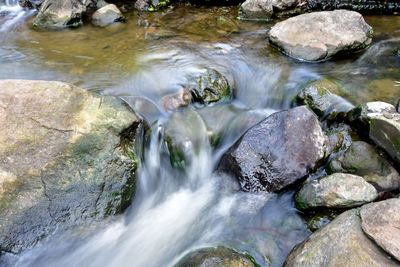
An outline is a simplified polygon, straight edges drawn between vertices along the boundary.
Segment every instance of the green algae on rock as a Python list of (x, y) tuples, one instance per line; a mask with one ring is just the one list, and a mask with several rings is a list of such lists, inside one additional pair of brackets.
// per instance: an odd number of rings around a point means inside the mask
[(0, 250), (16, 253), (31, 247), (40, 240), (58, 230), (103, 219), (107, 216), (123, 212), (131, 202), (135, 186), (136, 163), (130, 159), (136, 157), (135, 153), (126, 154), (127, 146), (133, 146), (143, 127), (142, 121), (129, 109), (118, 100), (112, 97), (95, 96), (82, 89), (60, 82), (17, 80), (1, 80), (0, 85), (0, 215)]

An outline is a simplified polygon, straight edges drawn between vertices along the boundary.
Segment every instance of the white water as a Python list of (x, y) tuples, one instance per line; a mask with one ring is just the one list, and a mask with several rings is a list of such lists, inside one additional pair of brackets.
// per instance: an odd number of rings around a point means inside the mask
[(4, 32), (11, 31), (15, 29), (19, 26), (28, 18), (33, 15), (36, 11), (34, 10), (29, 10), (25, 9), (18, 5), (18, 0), (6, 0), (4, 5), (0, 5), (0, 21), (3, 23), (0, 23), (0, 32)]

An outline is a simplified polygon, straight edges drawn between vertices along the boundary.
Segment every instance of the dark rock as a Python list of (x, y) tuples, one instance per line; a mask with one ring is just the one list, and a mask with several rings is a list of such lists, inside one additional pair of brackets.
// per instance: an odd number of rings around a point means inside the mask
[(130, 203), (134, 192), (137, 157), (133, 145), (142, 128), (142, 121), (116, 98), (94, 96), (82, 89), (60, 82), (4, 80), (0, 82), (0, 240), (0, 251), (16, 253), (32, 246), (55, 231), (95, 222), (114, 214), (121, 213)]
[(217, 247), (215, 248), (205, 248), (194, 251), (185, 256), (180, 262), (174, 266), (179, 267), (239, 267), (254, 267), (258, 265), (254, 264), (249, 256), (237, 252), (231, 249), (223, 247)]
[(220, 170), (232, 174), (238, 178), (243, 190), (255, 192), (260, 191), (277, 191), (305, 176), (319, 164), (325, 158), (325, 154), (327, 147), (327, 139), (321, 128), (317, 117), (306, 106), (303, 106), (273, 114), (250, 129), (225, 153), (221, 160), (219, 167)]
[(341, 10), (316, 12), (299, 15), (275, 24), (271, 29), (269, 33), (269, 38), (270, 42), (280, 48), (283, 52), (292, 57), (300, 60), (309, 61), (319, 61), (328, 59), (340, 52), (353, 52), (367, 47), (372, 42), (372, 28), (367, 24), (359, 13), (353, 11)]
[(400, 227), (399, 229), (400, 221), (400, 199), (395, 198), (366, 205), (363, 206), (360, 211), (362, 229), (374, 242), (387, 252), (400, 261)]
[(134, 5), (135, 9), (136, 9), (140, 11), (157, 11), (167, 7), (170, 5), (170, 0), (137, 0)]
[(233, 92), (231, 88), (227, 79), (219, 72), (213, 69), (206, 69), (205, 72), (195, 79), (195, 83), (192, 83), (187, 86), (191, 91), (193, 96), (193, 100), (200, 103), (204, 104), (208, 104), (216, 102), (222, 102), (231, 100), (233, 97)]
[(393, 261), (364, 234), (361, 228), (361, 223), (358, 209), (353, 209), (343, 213), (330, 223), (314, 233), (306, 240), (295, 248), (290, 254), (285, 263), (284, 267), (313, 266), (350, 266), (354, 267), (377, 266), (399, 266)]
[(331, 161), (329, 165), (329, 170), (332, 172), (344, 172), (362, 176), (367, 181), (375, 186), (379, 191), (387, 191), (398, 190), (400, 187), (400, 175), (385, 158), (381, 156), (373, 146), (363, 141), (354, 141), (345, 153), (337, 158)]
[(113, 4), (108, 4), (96, 11), (92, 16), (92, 22), (95, 26), (104, 27), (108, 26), (114, 23), (124, 21), (124, 17), (119, 9)]
[(39, 28), (56, 30), (71, 27), (77, 27), (83, 24), (83, 20), (85, 16), (89, 13), (93, 12), (96, 8), (96, 0), (45, 0), (41, 6), (37, 15), (33, 22), (34, 26)]

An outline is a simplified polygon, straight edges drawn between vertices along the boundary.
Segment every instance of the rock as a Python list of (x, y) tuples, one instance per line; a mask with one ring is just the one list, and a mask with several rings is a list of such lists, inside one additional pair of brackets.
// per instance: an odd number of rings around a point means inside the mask
[(108, 26), (114, 23), (124, 21), (124, 17), (119, 9), (113, 4), (109, 4), (97, 10), (92, 16), (92, 22), (95, 26), (104, 27)]
[(337, 208), (349, 208), (359, 206), (363, 204), (371, 202), (377, 198), (378, 194), (375, 188), (364, 180), (362, 177), (354, 175), (341, 173), (337, 173), (314, 180), (305, 184), (296, 195), (296, 206), (300, 209), (308, 209), (320, 207)]
[(400, 113), (394, 113), (392, 114), (384, 114), (372, 117), (370, 121), (370, 126), (369, 135), (370, 139), (374, 141), (377, 145), (387, 152), (397, 163), (400, 163)]
[(189, 109), (185, 109), (174, 112), (166, 123), (164, 133), (164, 137), (168, 151), (172, 167), (183, 169), (191, 164), (193, 156), (206, 147), (209, 143), (206, 126), (204, 122), (196, 111)]
[(143, 126), (142, 121), (116, 98), (94, 96), (82, 89), (60, 82), (11, 80), (1, 80), (0, 86), (0, 251), (16, 253), (32, 246), (55, 231), (98, 221), (108, 216), (122, 212), (130, 203), (134, 192), (136, 164), (137, 160), (133, 145)]
[(360, 12), (371, 14), (395, 14), (400, 11), (400, 3), (396, 0), (387, 0), (383, 1), (375, 0), (337, 0), (333, 1), (321, 0), (307, 0), (307, 5), (309, 10), (326, 10), (343, 9), (354, 10)]
[(361, 132), (368, 132), (369, 128), (370, 120), (374, 117), (378, 116), (382, 114), (392, 114), (397, 112), (394, 106), (388, 103), (383, 102), (379, 101), (369, 102), (361, 104), (349, 111), (347, 115), (347, 118), (350, 124), (357, 128)]
[(176, 109), (190, 105), (192, 102), (192, 97), (191, 93), (188, 89), (184, 88), (182, 88), (176, 93), (164, 96), (161, 99), (161, 103), (164, 108), (164, 109), (169, 110), (176, 110)]
[(204, 104), (208, 104), (216, 102), (222, 102), (231, 100), (233, 97), (233, 92), (230, 86), (228, 81), (222, 74), (217, 71), (213, 69), (206, 69), (205, 72), (195, 79), (195, 83), (191, 83), (187, 86), (191, 91), (193, 96), (193, 100), (200, 103)]
[(302, 214), (303, 217), (307, 224), (308, 229), (313, 232), (314, 232), (328, 224), (344, 211), (340, 210), (342, 209), (318, 209), (314, 210), (310, 210), (305, 213)]
[(36, 27), (46, 29), (51, 29), (55, 30), (70, 27), (77, 27), (83, 24), (83, 18), (86, 14), (91, 12), (96, 8), (96, 4), (94, 0), (45, 0), (41, 6), (38, 13), (36, 17), (33, 21), (33, 25)]
[(329, 144), (328, 148), (329, 154), (345, 151), (351, 145), (353, 141), (353, 137), (357, 136), (356, 135), (352, 129), (347, 124), (343, 123), (338, 123), (340, 124), (333, 124), (328, 128), (324, 129), (325, 132), (328, 138), (328, 142)]
[(31, 9), (39, 9), (41, 5), (43, 2), (43, 0), (18, 0), (18, 3), (21, 7)]
[(160, 10), (169, 6), (170, 4), (170, 0), (137, 0), (134, 5), (135, 9), (136, 9), (140, 11), (155, 11)]
[(174, 266), (179, 267), (228, 267), (253, 267), (257, 266), (252, 262), (251, 258), (247, 255), (239, 253), (231, 249), (223, 247), (216, 247), (214, 248), (205, 248), (193, 251), (187, 255)]
[(278, 16), (282, 16), (299, 13), (302, 6), (301, 0), (246, 0), (240, 7), (239, 16), (241, 19), (260, 20), (268, 20)]
[(354, 141), (345, 153), (337, 158), (331, 161), (329, 165), (329, 170), (332, 172), (344, 172), (362, 176), (367, 181), (375, 186), (379, 191), (390, 191), (400, 189), (400, 175), (385, 158), (383, 158), (373, 146), (363, 141)]
[(359, 13), (353, 11), (341, 10), (326, 11), (303, 14), (275, 24), (271, 29), (269, 35), (270, 42), (283, 50), (283, 52), (296, 59), (307, 61), (319, 61), (328, 59), (340, 52), (353, 52), (367, 47), (372, 42), (372, 28), (367, 24)]
[(400, 199), (396, 198), (365, 205), (360, 209), (361, 224), (363, 231), (378, 245), (387, 252), (400, 261), (400, 231), (399, 227), (400, 223)]
[(232, 174), (238, 178), (243, 190), (255, 192), (260, 191), (277, 191), (305, 176), (319, 164), (324, 159), (327, 146), (327, 139), (321, 128), (318, 120), (314, 113), (310, 111), (307, 107), (303, 106), (273, 114), (250, 129), (223, 155), (219, 166), (219, 170)]
[(314, 233), (306, 240), (295, 248), (290, 254), (286, 260), (284, 267), (313, 266), (328, 266), (326, 267), (343, 266), (361, 267), (368, 266), (398, 266), (398, 264), (390, 260), (387, 255), (370, 240), (363, 232), (361, 228), (361, 224), (358, 209), (352, 209), (341, 214), (329, 224)]
[(344, 93), (344, 90), (337, 84), (327, 79), (323, 79), (312, 83), (308, 85), (298, 94), (297, 99), (300, 104), (304, 104), (308, 106), (319, 116), (323, 119), (334, 119), (340, 114), (344, 115), (349, 111), (355, 107), (352, 104), (337, 94)]

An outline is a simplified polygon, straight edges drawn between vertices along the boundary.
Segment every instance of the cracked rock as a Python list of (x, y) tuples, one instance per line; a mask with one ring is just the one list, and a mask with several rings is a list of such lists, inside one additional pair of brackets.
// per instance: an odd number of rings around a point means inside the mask
[[(128, 154), (124, 152), (131, 147), (142, 128), (142, 121), (116, 98), (94, 96), (79, 88), (60, 82), (9, 80), (0, 80), (0, 151), (0, 252), (17, 253), (32, 246), (55, 231), (100, 220), (106, 217), (123, 211), (130, 203), (134, 190), (136, 165), (134, 152)], [(123, 138), (119, 135), (123, 131)]]

